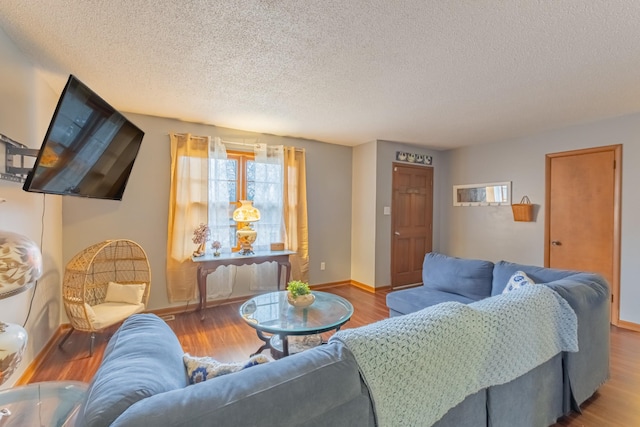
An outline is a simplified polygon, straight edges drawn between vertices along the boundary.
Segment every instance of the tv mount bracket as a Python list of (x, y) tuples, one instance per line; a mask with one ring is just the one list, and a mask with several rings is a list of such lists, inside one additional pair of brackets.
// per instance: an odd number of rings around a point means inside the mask
[(33, 168), (29, 167), (25, 167), (25, 157), (37, 157), (39, 150), (37, 149), (31, 149), (24, 145), (0, 133), (0, 143), (5, 143), (5, 171), (0, 173), (0, 179), (21, 183), (24, 182), (28, 173)]

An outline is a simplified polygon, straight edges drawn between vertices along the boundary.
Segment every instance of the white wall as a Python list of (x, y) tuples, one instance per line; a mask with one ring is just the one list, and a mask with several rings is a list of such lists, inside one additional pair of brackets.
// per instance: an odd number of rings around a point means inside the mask
[[(441, 202), (442, 251), (450, 255), (495, 260), (504, 259), (521, 263), (543, 265), (544, 257), (545, 154), (606, 145), (623, 144), (622, 221), (620, 316), (621, 320), (640, 324), (640, 313), (638, 302), (640, 298), (640, 284), (636, 278), (640, 276), (640, 217), (640, 193), (636, 190), (640, 179), (640, 168), (636, 167), (640, 159), (640, 114), (636, 114), (543, 133), (535, 136), (459, 149), (448, 152), (449, 173), (446, 177)], [(523, 195), (528, 195), (533, 203), (539, 205), (536, 222), (514, 222), (510, 207), (452, 207), (451, 185), (489, 182), (493, 181), (512, 181), (513, 199), (517, 203)]]
[[(59, 325), (63, 309), (61, 305), (62, 249), (60, 196), (46, 196), (24, 192), (21, 184), (0, 179), (0, 198), (6, 198), (7, 202), (0, 204), (0, 229), (25, 235), (40, 245), (43, 254), (44, 274), (35, 287), (21, 294), (0, 301), (0, 321), (23, 325), (26, 320), (26, 329), (29, 336), (28, 346), (19, 369), (0, 388), (12, 386), (48, 341)], [(39, 148), (56, 105), (58, 97), (44, 82), (38, 70), (31, 65), (0, 28), (0, 133), (5, 135), (32, 148)], [(0, 169), (4, 173), (4, 155), (2, 155)], [(33, 305), (29, 314), (29, 305), (33, 297)], [(4, 144), (0, 144), (0, 149), (4, 154)]]
[(351, 279), (371, 287), (375, 287), (376, 251), (376, 170), (377, 142), (373, 141), (353, 148), (352, 175), (353, 184), (352, 195), (351, 238)]
[[(126, 238), (138, 242), (148, 254), (152, 271), (152, 288), (149, 303), (151, 309), (170, 307), (167, 296), (165, 268), (166, 256), (169, 191), (170, 179), (169, 175), (170, 161), (169, 132), (191, 133), (197, 135), (220, 136), (224, 139), (236, 140), (245, 138), (249, 142), (254, 142), (256, 138), (265, 143), (300, 147), (306, 149), (310, 267), (310, 284), (319, 284), (350, 280), (351, 156), (351, 148), (313, 141), (259, 134), (175, 120), (135, 114), (127, 114), (128, 118), (146, 132), (122, 201), (111, 201), (66, 197), (63, 201), (63, 258), (66, 263), (75, 254), (91, 244), (108, 239)], [(232, 296), (245, 294), (246, 289), (242, 289), (242, 272), (239, 272), (236, 283), (239, 288)], [(324, 260), (327, 269), (320, 271), (320, 264)]]

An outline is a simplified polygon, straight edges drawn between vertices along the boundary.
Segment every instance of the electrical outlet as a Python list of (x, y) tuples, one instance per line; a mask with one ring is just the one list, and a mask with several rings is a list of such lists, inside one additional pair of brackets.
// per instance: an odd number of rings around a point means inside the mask
[(325, 262), (321, 262), (320, 265), (320, 270), (325, 270), (326, 265)]

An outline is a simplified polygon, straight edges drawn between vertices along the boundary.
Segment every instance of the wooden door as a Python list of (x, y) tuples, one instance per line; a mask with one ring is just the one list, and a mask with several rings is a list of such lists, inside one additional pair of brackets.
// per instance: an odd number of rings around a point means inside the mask
[(546, 156), (547, 190), (545, 236), (545, 265), (549, 267), (594, 272), (601, 274), (610, 284), (612, 291), (612, 301), (611, 320), (616, 325), (619, 319), (619, 306), (618, 297), (619, 291), (620, 249), (620, 217), (621, 145), (551, 154)]
[(432, 250), (433, 187), (433, 168), (428, 167), (393, 163), (392, 204), (392, 238), (391, 283), (392, 288), (422, 283), (422, 264), (426, 253)]

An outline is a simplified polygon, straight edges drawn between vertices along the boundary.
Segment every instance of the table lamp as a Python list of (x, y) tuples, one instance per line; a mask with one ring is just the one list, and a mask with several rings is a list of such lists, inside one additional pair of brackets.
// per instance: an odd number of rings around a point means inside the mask
[(258, 233), (252, 228), (251, 223), (260, 220), (260, 211), (252, 205), (252, 201), (241, 200), (238, 208), (234, 210), (232, 217), (238, 224), (238, 228), (236, 234), (238, 241), (241, 246), (241, 255), (250, 255), (254, 253), (253, 250), (252, 245), (255, 241)]

